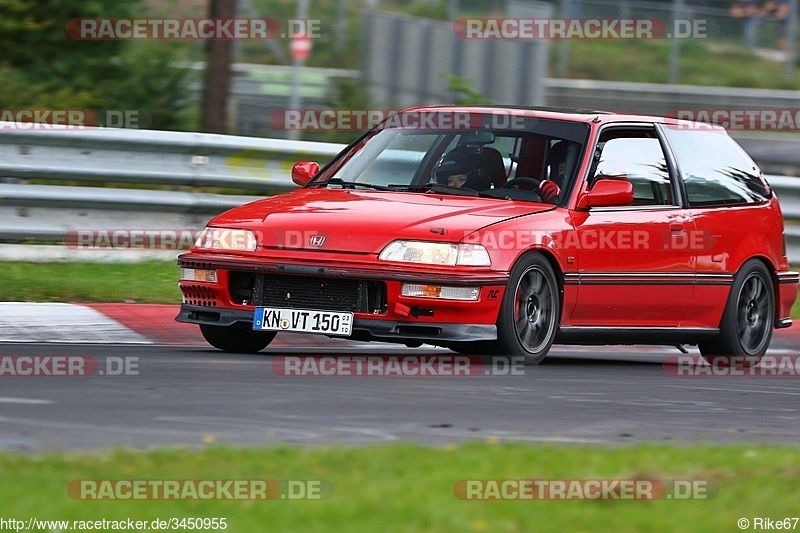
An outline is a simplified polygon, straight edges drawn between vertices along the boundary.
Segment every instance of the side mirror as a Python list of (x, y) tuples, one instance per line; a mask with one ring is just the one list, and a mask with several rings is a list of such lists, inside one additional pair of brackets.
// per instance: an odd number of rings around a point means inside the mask
[(319, 163), (307, 161), (302, 161), (294, 164), (292, 168), (291, 175), (292, 181), (301, 187), (305, 185), (319, 172), (320, 168)]
[(631, 205), (633, 201), (634, 195), (633, 187), (632, 183), (626, 180), (604, 179), (599, 179), (594, 185), (591, 190), (583, 192), (579, 197), (576, 207), (579, 209), (588, 209), (592, 207), (619, 207)]

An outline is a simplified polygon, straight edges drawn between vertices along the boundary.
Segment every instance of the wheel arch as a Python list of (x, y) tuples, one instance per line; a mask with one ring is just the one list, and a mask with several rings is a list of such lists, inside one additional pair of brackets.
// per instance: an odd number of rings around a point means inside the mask
[[(762, 255), (755, 255), (742, 262), (736, 273), (738, 276), (738, 274), (746, 263), (751, 260), (756, 260), (763, 264), (769, 273), (772, 281), (773, 289), (774, 321), (779, 320), (780, 310), (780, 290), (779, 281), (777, 275), (777, 268), (770, 259), (769, 257)], [(731, 290), (734, 288), (731, 285)]]
[(564, 272), (556, 255), (552, 250), (544, 246), (538, 246), (534, 245), (521, 251), (515, 258), (508, 268), (510, 273), (516, 265), (526, 257), (532, 254), (537, 253), (544, 257), (553, 270), (558, 287), (560, 298), (559, 321), (559, 325), (563, 317), (564, 305), (564, 291), (565, 281)]

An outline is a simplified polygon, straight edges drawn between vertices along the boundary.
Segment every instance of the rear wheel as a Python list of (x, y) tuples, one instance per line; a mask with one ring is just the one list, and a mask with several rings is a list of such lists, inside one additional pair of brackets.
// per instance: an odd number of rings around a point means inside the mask
[(248, 324), (236, 324), (229, 326), (218, 326), (201, 324), (200, 329), (207, 342), (214, 347), (225, 352), (254, 354), (266, 347), (274, 338), (277, 332), (262, 332), (253, 330)]
[(728, 366), (734, 363), (749, 366), (757, 364), (766, 352), (771, 340), (775, 314), (775, 296), (772, 277), (764, 264), (757, 260), (750, 260), (741, 268), (734, 281), (720, 325), (720, 334), (713, 339), (699, 344), (700, 351), (706, 360), (712, 364)]
[(498, 347), (501, 353), (523, 357), (526, 364), (535, 365), (545, 358), (554, 341), (560, 319), (561, 305), (559, 288), (554, 271), (550, 264), (541, 254), (533, 253), (522, 258), (512, 269), (507, 289), (502, 302), (498, 322)]

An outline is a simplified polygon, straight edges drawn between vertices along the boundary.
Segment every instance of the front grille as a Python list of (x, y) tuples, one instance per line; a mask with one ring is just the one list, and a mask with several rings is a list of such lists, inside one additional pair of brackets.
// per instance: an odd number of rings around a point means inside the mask
[(263, 305), (307, 309), (320, 309), (342, 311), (355, 311), (358, 305), (359, 281), (355, 280), (309, 278), (305, 277), (279, 276), (265, 276), (261, 301)]
[(350, 312), (384, 313), (387, 309), (385, 284), (383, 282), (325, 277), (261, 274), (256, 277), (254, 291), (254, 299), (259, 305), (269, 307), (280, 307), (300, 309), (313, 309)]
[(185, 284), (181, 286), (182, 297), (184, 304), (209, 307), (217, 307), (217, 301), (214, 292), (212, 288), (200, 285), (193, 285)]

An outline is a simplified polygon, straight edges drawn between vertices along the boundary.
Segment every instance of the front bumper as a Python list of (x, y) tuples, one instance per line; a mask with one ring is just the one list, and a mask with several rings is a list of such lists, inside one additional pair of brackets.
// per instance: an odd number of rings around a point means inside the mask
[(211, 269), (272, 274), (302, 275), (360, 279), (371, 279), (391, 282), (440, 283), (450, 285), (496, 285), (505, 286), (509, 278), (508, 272), (498, 272), (470, 267), (448, 268), (434, 268), (427, 265), (412, 265), (397, 271), (391, 266), (374, 263), (346, 263), (330, 261), (323, 264), (294, 261), (276, 261), (265, 258), (246, 258), (222, 254), (200, 254), (192, 252), (178, 256), (178, 266), (184, 268)]
[[(395, 342), (424, 342), (437, 345), (455, 342), (497, 340), (497, 329), (495, 325), (479, 324), (456, 324), (421, 322), (411, 322), (375, 319), (354, 318), (353, 333), (349, 338), (353, 340)], [(232, 310), (183, 304), (176, 320), (180, 322), (221, 326), (230, 326), (237, 323), (253, 323), (254, 312), (245, 310)]]

